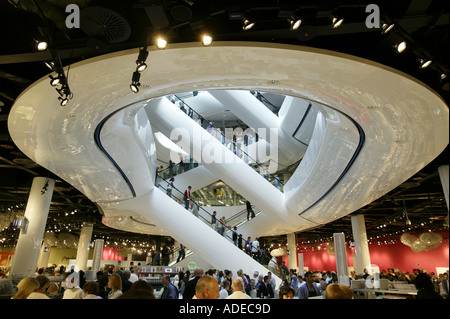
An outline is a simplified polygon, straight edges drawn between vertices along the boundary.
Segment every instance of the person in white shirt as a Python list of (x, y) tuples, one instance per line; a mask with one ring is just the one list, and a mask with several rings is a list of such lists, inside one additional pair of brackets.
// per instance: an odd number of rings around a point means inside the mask
[(130, 272), (131, 272), (129, 280), (130, 281), (133, 283), (139, 280), (139, 279), (135, 272), (134, 268), (130, 268)]
[(255, 238), (255, 239), (252, 243), (251, 251), (252, 255), (252, 257), (256, 260), (258, 260), (260, 256), (260, 251), (259, 253), (260, 245), (258, 239), (259, 238)]
[(233, 278), (231, 289), (232, 287), (233, 293), (226, 298), (227, 299), (251, 299), (251, 297), (243, 292), (244, 288), (243, 286), (242, 279), (240, 278), (235, 278), (234, 280)]

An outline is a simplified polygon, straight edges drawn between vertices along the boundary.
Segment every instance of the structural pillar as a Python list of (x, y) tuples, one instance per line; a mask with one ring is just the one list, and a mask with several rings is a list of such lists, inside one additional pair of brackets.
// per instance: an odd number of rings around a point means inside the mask
[(93, 229), (93, 223), (85, 223), (82, 228), (81, 231), (78, 246), (76, 259), (75, 264), (77, 267), (76, 271), (82, 270), (86, 272), (88, 258), (89, 254), (89, 244), (91, 240)]
[(93, 259), (92, 270), (95, 275), (100, 270), (104, 244), (104, 240), (102, 239), (96, 239), (94, 242), (94, 248)]
[(363, 274), (365, 268), (371, 266), (367, 235), (366, 231), (364, 215), (359, 214), (357, 215), (352, 215), (351, 218), (353, 237), (355, 244), (355, 270), (357, 274)]
[(33, 180), (24, 216), (25, 220), (24, 226), (21, 230), (16, 247), (10, 273), (10, 278), (15, 281), (30, 276), (34, 276), (40, 250), (44, 233), (55, 182), (53, 179), (42, 177), (35, 177)]
[[(449, 208), (449, 165), (443, 165), (438, 168), (438, 170), (443, 190), (447, 206), (448, 210)], [(446, 218), (446, 222), (448, 225), (449, 221), (449, 213)]]
[(338, 280), (339, 283), (348, 286), (350, 285), (349, 281), (348, 270), (347, 256), (345, 242), (345, 237), (344, 233), (335, 233), (334, 236), (335, 255), (336, 259), (336, 265)]
[(287, 234), (288, 255), (288, 268), (291, 269), (297, 269), (298, 266), (297, 261), (296, 241), (296, 238), (295, 233), (289, 233), (291, 234)]

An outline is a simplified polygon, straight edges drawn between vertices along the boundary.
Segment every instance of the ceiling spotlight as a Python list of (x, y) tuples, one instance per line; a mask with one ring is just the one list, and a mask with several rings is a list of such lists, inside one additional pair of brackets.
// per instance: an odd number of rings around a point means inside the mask
[(447, 74), (446, 73), (442, 73), (440, 76), (440, 79), (441, 81), (447, 78)]
[(141, 49), (139, 53), (138, 58), (136, 61), (137, 67), (137, 71), (140, 72), (144, 71), (147, 67), (147, 65), (145, 62), (147, 58), (149, 53), (148, 52), (145, 47), (144, 49)]
[(402, 53), (406, 48), (407, 45), (405, 41), (403, 41), (395, 45), (395, 47), (398, 53)]
[(382, 32), (380, 33), (384, 34), (388, 33), (395, 25), (396, 24), (391, 24), (383, 23), (382, 28)]
[(206, 34), (202, 36), (202, 44), (205, 46), (207, 46), (211, 45), (213, 40), (211, 36)]
[(292, 17), (289, 17), (291, 18), (288, 18), (288, 22), (290, 23), (290, 30), (293, 31), (297, 30), (300, 26), (302, 22), (302, 21), (303, 20)]
[(139, 81), (140, 81), (140, 73), (136, 71), (134, 73), (133, 71), (132, 82), (130, 88), (134, 93), (138, 93), (139, 91), (139, 86), (141, 85)]
[(37, 50), (42, 51), (46, 50), (48, 46), (48, 43), (44, 41), (40, 41), (36, 40), (36, 46)]
[(255, 22), (252, 22), (245, 18), (243, 18), (243, 30), (245, 30), (246, 31), (251, 29), (255, 24)]
[(420, 64), (420, 68), (423, 69), (429, 66), (432, 62), (432, 60), (428, 59), (430, 60), (426, 60), (421, 58), (419, 60)]
[(59, 75), (56, 77), (51, 76), (53, 75), (49, 75), (50, 80), (51, 79), (50, 83), (52, 86), (56, 86), (56, 85), (60, 84), (62, 77), (63, 76)]
[(69, 101), (68, 97), (58, 97), (58, 98), (60, 101), (60, 105), (63, 106), (67, 105), (68, 101)]
[(156, 41), (156, 44), (157, 48), (161, 49), (165, 49), (166, 48), (168, 44), (167, 40), (163, 39), (165, 38), (158, 37)]
[(332, 16), (332, 23), (331, 27), (335, 29), (341, 26), (344, 21), (344, 19), (342, 18), (340, 18), (336, 16)]
[(46, 61), (48, 62), (44, 62), (47, 67), (51, 70), (53, 71), (55, 66), (55, 62), (53, 61)]

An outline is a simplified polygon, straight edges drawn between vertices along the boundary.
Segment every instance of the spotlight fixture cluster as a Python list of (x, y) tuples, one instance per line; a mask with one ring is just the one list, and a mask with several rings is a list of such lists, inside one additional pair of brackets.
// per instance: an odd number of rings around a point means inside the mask
[(140, 80), (141, 72), (142, 72), (147, 69), (146, 59), (147, 59), (149, 52), (148, 52), (146, 47), (140, 49), (138, 57), (136, 61), (136, 70), (133, 72), (132, 77), (132, 83), (130, 84), (130, 88), (132, 92), (137, 93), (139, 92), (139, 88), (141, 85)]
[(52, 61), (45, 62), (46, 66), (57, 74), (56, 76), (52, 75), (49, 75), (50, 81), (50, 85), (55, 88), (59, 95), (58, 99), (60, 102), (60, 106), (64, 106), (73, 98), (73, 94), (70, 89), (68, 83), (68, 78), (65, 74), (64, 70), (58, 58)]

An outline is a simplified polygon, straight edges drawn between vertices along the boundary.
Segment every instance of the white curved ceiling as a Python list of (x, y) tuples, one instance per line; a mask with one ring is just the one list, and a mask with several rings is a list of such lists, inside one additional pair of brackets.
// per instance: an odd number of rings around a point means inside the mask
[[(74, 97), (64, 109), (59, 104), (57, 94), (46, 78), (39, 80), (20, 95), (10, 113), (8, 123), (12, 139), (27, 156), (73, 185), (93, 201), (98, 203), (111, 218), (140, 215), (132, 210), (115, 211), (113, 207), (152, 191), (148, 181), (154, 179), (155, 149), (151, 136), (151, 124), (141, 110), (153, 99), (176, 92), (202, 91), (224, 89), (258, 90), (298, 97), (322, 107), (324, 130), (312, 137), (311, 144), (315, 143), (315, 154), (301, 164), (282, 195), (282, 202), (266, 207), (268, 216), (277, 216), (274, 207), (278, 205), (280, 217), (286, 228), (260, 230), (268, 234), (305, 229), (319, 224), (326, 223), (350, 213), (385, 194), (412, 176), (435, 158), (448, 144), (448, 108), (439, 96), (421, 83), (392, 69), (359, 58), (322, 50), (293, 46), (262, 43), (215, 43), (210, 48), (191, 43), (173, 45), (161, 51), (150, 51), (147, 63), (149, 67), (141, 76), (142, 88), (138, 94), (132, 93), (129, 88), (138, 50), (127, 50), (83, 61), (71, 66), (69, 81)], [(311, 193), (333, 172), (333, 165), (344, 167), (343, 174), (329, 180), (319, 195)], [(340, 154), (344, 145), (358, 153), (354, 159), (349, 152)], [(111, 159), (99, 148), (98, 137), (103, 142)], [(301, 201), (310, 195), (317, 198), (307, 203)], [(348, 156), (341, 164), (338, 156)], [(309, 175), (302, 175), (302, 169), (309, 171)], [(248, 191), (249, 197), (260, 198)], [(353, 124), (342, 125), (343, 120)], [(101, 135), (95, 138), (101, 126)], [(119, 227), (127, 228), (126, 222)]]

